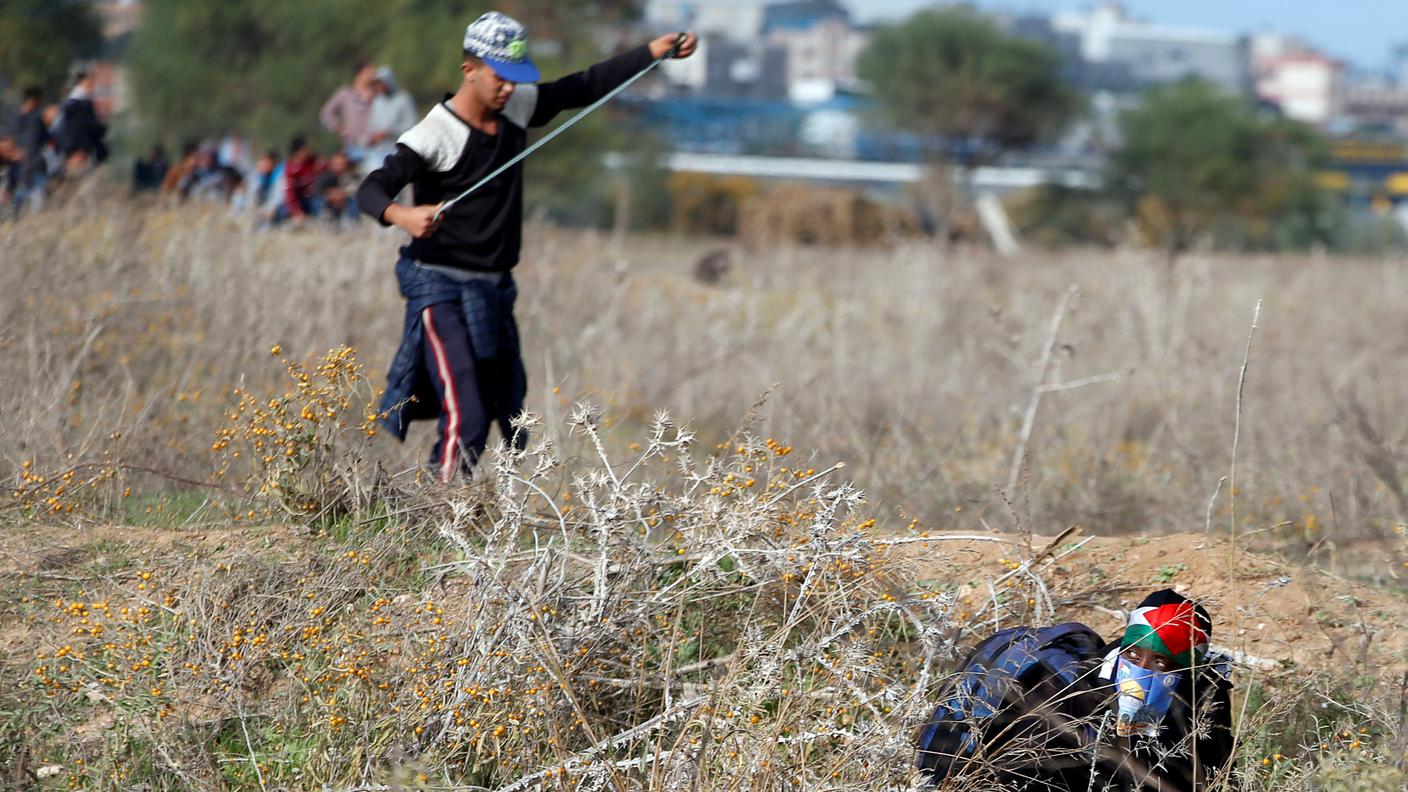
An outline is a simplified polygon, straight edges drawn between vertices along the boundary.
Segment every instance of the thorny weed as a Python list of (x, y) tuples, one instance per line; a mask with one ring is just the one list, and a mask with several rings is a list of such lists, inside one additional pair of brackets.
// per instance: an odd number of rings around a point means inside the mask
[[(65, 637), (38, 650), (29, 686), (69, 723), (105, 717), (142, 724), (173, 787), (219, 779), (252, 785), (370, 782), (407, 763), (448, 782), (535, 788), (677, 788), (687, 781), (721, 789), (823, 783), (842, 789), (904, 784), (909, 777), (910, 729), (922, 714), (939, 662), (950, 654), (945, 628), (951, 603), (933, 591), (905, 595), (904, 578), (870, 520), (860, 518), (861, 494), (825, 472), (788, 466), (789, 446), (746, 437), (725, 453), (697, 459), (691, 434), (658, 415), (638, 455), (620, 464), (601, 452), (595, 465), (576, 470), (565, 492), (553, 484), (560, 462), (546, 441), (520, 452), (504, 445), (493, 459), (489, 488), (447, 494), (439, 517), (361, 538), (367, 546), (328, 556), (274, 562), (247, 554), (197, 570), (142, 571), (106, 589), (54, 600), (49, 617)], [(137, 771), (123, 751), (80, 729), (60, 738), (71, 757), (85, 757), (74, 786), (116, 789)], [(452, 558), (435, 566), (435, 586), (408, 585), (407, 543), (431, 544), (438, 538)], [(596, 411), (582, 406), (568, 420), (576, 433), (604, 452)], [(239, 761), (229, 725), (254, 732), (248, 761)], [(313, 757), (271, 736), (305, 735), (320, 748)], [(201, 757), (214, 741), (216, 758)]]
[[(378, 434), (377, 390), (373, 387), (354, 349), (344, 346), (332, 349), (311, 363), (283, 358), (283, 346), (275, 344), (270, 353), (281, 360), (287, 378), (283, 387), (258, 391), (244, 384), (231, 389), (231, 406), (221, 414), (210, 449), (213, 465), (208, 473), (149, 469), (131, 462), (120, 431), (111, 433), (100, 452), (92, 449), (78, 460), (70, 456), (45, 471), (32, 458), (22, 461), (7, 507), (27, 515), (93, 522), (125, 516), (115, 506), (133, 495), (133, 477), (152, 477), (207, 492), (220, 501), (229, 520), (281, 518), (323, 523), (368, 504), (375, 481), (368, 456), (369, 440)], [(165, 500), (147, 511), (166, 509)]]

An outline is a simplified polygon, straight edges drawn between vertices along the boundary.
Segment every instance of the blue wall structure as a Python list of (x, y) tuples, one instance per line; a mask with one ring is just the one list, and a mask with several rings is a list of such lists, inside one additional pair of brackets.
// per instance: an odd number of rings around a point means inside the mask
[(886, 162), (924, 162), (927, 152), (938, 150), (939, 142), (889, 128), (870, 119), (869, 99), (849, 94), (839, 94), (828, 102), (800, 104), (777, 100), (699, 97), (675, 97), (661, 102), (630, 97), (622, 101), (640, 127), (655, 133), (668, 142), (670, 150), (703, 153), (778, 156), (813, 156), (819, 154), (801, 139), (800, 133), (809, 116), (821, 112), (844, 112), (857, 116), (860, 121), (853, 158)]

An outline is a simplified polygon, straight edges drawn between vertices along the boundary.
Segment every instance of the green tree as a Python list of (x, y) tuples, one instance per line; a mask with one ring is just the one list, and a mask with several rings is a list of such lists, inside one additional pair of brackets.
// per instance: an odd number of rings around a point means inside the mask
[[(640, 43), (626, 22), (639, 16), (641, 0), (515, 0), (499, 3), (488, 0), (232, 0), (147, 0), (142, 24), (129, 51), (141, 138), (173, 141), (239, 132), (261, 145), (282, 146), (295, 133), (315, 134), (325, 149), (336, 141), (322, 130), (316, 115), (324, 99), (351, 77), (353, 65), (364, 58), (392, 65), (401, 84), (424, 107), (459, 87), (463, 26), (492, 7), (516, 16), (529, 27), (535, 59), (546, 79), (586, 66), (613, 50)], [(626, 134), (608, 120), (609, 108), (582, 123), (527, 162), (527, 211), (544, 211), (560, 221), (601, 224), (610, 213), (603, 209), (612, 186), (600, 154), (627, 146)]]
[(1243, 247), (1299, 247), (1329, 239), (1334, 217), (1333, 205), (1315, 183), (1315, 173), (1325, 162), (1325, 149), (1319, 137), (1307, 126), (1282, 119), (1260, 117), (1241, 100), (1200, 81), (1187, 81), (1150, 90), (1141, 105), (1121, 116), (1122, 144), (1109, 161), (1105, 187), (1121, 202), (1148, 240), (1163, 247), (1172, 262), (1200, 237), (1210, 237), (1225, 244)]
[[(393, 13), (389, 14), (380, 47), (376, 51), (378, 60), (392, 65), (403, 86), (424, 103), (432, 102), (458, 87), (463, 28), (481, 14), (496, 7), (490, 0), (396, 0)], [(537, 26), (524, 19), (530, 26), (530, 40), (539, 37)]]
[(101, 26), (89, 0), (0, 0), (0, 87), (7, 86), (12, 92), (30, 85), (39, 86), (52, 98), (60, 91), (75, 60), (97, 56), (102, 45)]
[(316, 115), (322, 101), (350, 78), (353, 66), (363, 58), (393, 65), (403, 86), (423, 104), (458, 86), (463, 26), (488, 9), (499, 8), (524, 20), (534, 40), (558, 44), (558, 55), (534, 54), (548, 76), (564, 68), (584, 66), (600, 55), (595, 32), (639, 14), (640, 0), (550, 2), (546, 0), (517, 0), (512, 2), (429, 0), (146, 0), (142, 23), (130, 48), (129, 63), (145, 136), (198, 137), (231, 131), (244, 133), (262, 144), (281, 144), (297, 132), (320, 132)]
[(378, 0), (146, 0), (142, 23), (131, 46), (129, 60), (140, 119), (148, 136), (191, 138), (233, 131), (249, 135), (261, 144), (283, 144), (293, 133), (318, 131), (317, 110), (336, 87), (349, 80), (355, 62), (371, 57), (380, 42), (384, 9)]
[(858, 62), (858, 74), (871, 84), (885, 114), (895, 123), (916, 133), (941, 137), (949, 153), (966, 166), (983, 164), (1005, 149), (1029, 145), (1060, 131), (1080, 108), (1077, 97), (1060, 78), (1060, 56), (1047, 46), (1005, 33), (976, 13), (962, 9), (922, 10), (901, 23), (875, 29)]

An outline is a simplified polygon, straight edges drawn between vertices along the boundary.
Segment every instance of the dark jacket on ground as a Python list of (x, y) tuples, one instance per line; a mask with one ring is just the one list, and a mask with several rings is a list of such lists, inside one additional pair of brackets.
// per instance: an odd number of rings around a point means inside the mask
[[(421, 122), (401, 136), (393, 153), (365, 179), (356, 196), (359, 209), (384, 224), (383, 213), (405, 186), (411, 185), (415, 205), (435, 204), (457, 196), (521, 152), (526, 146), (528, 128), (543, 126), (564, 110), (585, 106), (608, 93), (652, 62), (648, 47), (642, 46), (581, 71), (549, 83), (517, 85), (506, 107), (500, 112), (497, 133), (491, 136), (473, 128), (452, 111), (447, 100), (435, 105)], [(523, 193), (521, 164), (513, 167), (447, 211), (437, 232), (429, 238), (413, 240), (402, 252), (419, 262), (479, 272), (503, 272), (516, 265), (520, 255)]]
[[(921, 735), (918, 763), (934, 783), (964, 779), (987, 788), (1031, 792), (1133, 792), (1195, 792), (1206, 788), (1230, 762), (1232, 751), (1230, 688), (1225, 667), (1209, 663), (1195, 675), (1186, 671), (1159, 738), (1118, 738), (1114, 732), (1113, 658), (1119, 653), (1118, 643), (1107, 645), (1084, 625), (1063, 625), (1043, 631), (1061, 635), (1057, 639), (1032, 644), (1032, 662), (999, 667), (992, 642), (1012, 639), (1008, 630), (978, 645), (962, 667), (974, 673), (957, 677), (941, 697), (941, 706)], [(1001, 701), (992, 708), (971, 688), (960, 687), (964, 680), (978, 680), (989, 700)], [(1194, 702), (1206, 728), (1193, 738)]]

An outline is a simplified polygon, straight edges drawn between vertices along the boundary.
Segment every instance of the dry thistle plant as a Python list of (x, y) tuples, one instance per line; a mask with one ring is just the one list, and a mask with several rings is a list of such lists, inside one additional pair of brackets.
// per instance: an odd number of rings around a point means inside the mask
[[(579, 404), (566, 422), (589, 453), (565, 467), (552, 443), (497, 448), (476, 487), (410, 489), (399, 507), (355, 516), (340, 539), (304, 537), (309, 546), (272, 554), (250, 547), (188, 565), (137, 566), (35, 607), (34, 624), (46, 624), (21, 694), (43, 720), (22, 719), (25, 740), (63, 757), (63, 774), (71, 788), (429, 789), (913, 789), (913, 730), (929, 715), (957, 647), (1011, 619), (1052, 614), (1038, 559), (1006, 560), (992, 602), (970, 618), (958, 619), (948, 590), (916, 590), (903, 545), (942, 540), (922, 533), (877, 532), (858, 491), (834, 479), (841, 466), (820, 470), (796, 464), (792, 446), (748, 434), (700, 458), (692, 435), (659, 413), (631, 457), (612, 457), (598, 411)], [(1386, 714), (1326, 686), (1271, 692), (1239, 726), (1244, 754), (1237, 777), (1243, 790), (1308, 788), (1391, 778), (1397, 732)], [(997, 767), (1087, 761), (1084, 751), (1036, 732), (970, 764), (945, 789), (989, 789)], [(1324, 735), (1323, 745), (1286, 746), (1281, 734)], [(356, 443), (334, 444), (330, 460), (359, 453)], [(537, 418), (526, 414), (517, 428), (547, 436)], [(1333, 709), (1306, 713), (1306, 704), (1323, 698)], [(270, 487), (254, 497), (277, 503), (282, 494)]]
[[(789, 446), (748, 436), (708, 458), (697, 458), (692, 435), (658, 414), (635, 456), (620, 462), (609, 457), (595, 410), (579, 405), (567, 422), (597, 455), (573, 469), (565, 491), (556, 485), (561, 463), (545, 441), (521, 452), (503, 445), (486, 468), (487, 486), (444, 491), (432, 518), (355, 534), (348, 550), (273, 562), (247, 554), (192, 570), (150, 570), (53, 602), (47, 618), (65, 629), (38, 651), (30, 683), (63, 722), (121, 721), (123, 739), (142, 742), (139, 752), (98, 731), (74, 730), (64, 740), (86, 769), (73, 784), (103, 788), (135, 777), (134, 752), (163, 769), (174, 788), (223, 781), (265, 788), (391, 782), (410, 769), (437, 782), (523, 789), (769, 789), (795, 786), (861, 790), (910, 784), (913, 728), (926, 714), (940, 661), (950, 657), (950, 601), (931, 592), (910, 592), (893, 548), (860, 513), (862, 495), (828, 470), (794, 469)], [(414, 561), (438, 540), (446, 560), (426, 569)], [(254, 495), (278, 502), (284, 493), (271, 487)], [(536, 428), (537, 419), (524, 415), (521, 430)]]

